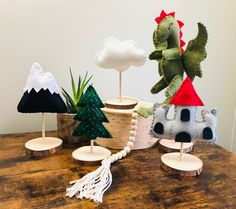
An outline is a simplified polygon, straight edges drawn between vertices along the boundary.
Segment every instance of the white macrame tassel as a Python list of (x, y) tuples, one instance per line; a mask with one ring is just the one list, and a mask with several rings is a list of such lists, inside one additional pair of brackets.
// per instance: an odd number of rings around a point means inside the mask
[(71, 198), (75, 195), (76, 195), (76, 197), (81, 199), (84, 198), (91, 199), (98, 203), (102, 202), (102, 198), (104, 193), (110, 186), (112, 182), (112, 177), (111, 173), (110, 168), (111, 161), (108, 159), (106, 159), (102, 161), (102, 165), (96, 170), (92, 172), (89, 173), (79, 180), (71, 181), (70, 184), (74, 184), (73, 186), (67, 189), (67, 194), (65, 194)]
[(70, 184), (74, 184), (74, 185), (66, 190), (66, 196), (70, 197), (70, 198), (76, 195), (76, 197), (81, 199), (85, 198), (90, 199), (96, 202), (97, 203), (102, 203), (103, 197), (104, 192), (109, 188), (112, 182), (112, 175), (110, 169), (111, 163), (112, 163), (124, 157), (130, 152), (132, 147), (133, 147), (135, 139), (137, 127), (137, 122), (138, 114), (134, 112), (132, 115), (132, 119), (131, 123), (132, 123), (129, 140), (123, 150), (119, 151), (118, 153), (114, 154), (107, 158), (102, 161), (102, 165), (96, 170), (91, 172), (84, 176), (80, 179), (79, 180), (71, 181)]

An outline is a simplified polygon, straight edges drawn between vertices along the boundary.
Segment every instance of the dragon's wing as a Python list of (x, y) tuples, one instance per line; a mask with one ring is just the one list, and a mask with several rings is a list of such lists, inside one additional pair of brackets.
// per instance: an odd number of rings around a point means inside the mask
[(208, 36), (208, 34), (206, 28), (202, 23), (198, 23), (198, 34), (196, 38), (190, 41), (189, 42), (187, 47), (184, 53), (183, 54), (183, 63), (186, 74), (193, 80), (195, 76), (197, 76), (202, 77), (202, 73), (200, 65), (201, 61), (203, 61), (206, 57), (207, 54), (205, 48), (207, 42)]

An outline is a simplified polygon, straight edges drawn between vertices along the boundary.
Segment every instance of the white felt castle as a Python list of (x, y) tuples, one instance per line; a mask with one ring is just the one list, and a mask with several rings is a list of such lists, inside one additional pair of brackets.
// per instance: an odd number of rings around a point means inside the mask
[(172, 99), (169, 104), (175, 105), (175, 113), (173, 119), (168, 119), (167, 114), (170, 108), (166, 106), (162, 107), (161, 105), (157, 104), (154, 105), (154, 117), (151, 129), (151, 134), (155, 137), (168, 138), (175, 139), (176, 142), (190, 142), (194, 140), (202, 141), (209, 143), (215, 141), (216, 137), (216, 132), (217, 120), (216, 115), (217, 111), (213, 108), (210, 113), (206, 110), (202, 110), (201, 114), (202, 116), (202, 121), (197, 121), (196, 116), (197, 106), (203, 106), (203, 103), (197, 94), (192, 84), (191, 78), (187, 77), (178, 91)]

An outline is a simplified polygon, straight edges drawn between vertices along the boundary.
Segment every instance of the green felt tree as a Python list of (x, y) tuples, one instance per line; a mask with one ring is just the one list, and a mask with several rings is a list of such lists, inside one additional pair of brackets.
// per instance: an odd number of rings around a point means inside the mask
[(107, 118), (101, 110), (100, 108), (101, 108), (105, 107), (92, 85), (90, 85), (87, 89), (84, 95), (82, 96), (78, 105), (80, 109), (79, 113), (74, 117), (74, 120), (78, 120), (82, 122), (77, 126), (72, 135), (75, 136), (80, 136), (85, 139), (88, 140), (93, 140), (97, 138), (97, 137), (108, 138), (112, 138), (111, 134), (109, 132), (104, 126), (102, 122), (109, 122)]

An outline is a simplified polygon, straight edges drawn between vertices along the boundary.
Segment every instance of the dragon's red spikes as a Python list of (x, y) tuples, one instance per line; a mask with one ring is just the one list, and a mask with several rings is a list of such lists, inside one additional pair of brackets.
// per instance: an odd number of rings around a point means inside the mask
[(163, 18), (167, 16), (167, 15), (164, 10), (162, 10), (159, 17), (158, 17), (154, 20), (159, 24)]
[(186, 44), (185, 43), (181, 38), (180, 42), (180, 46), (182, 47)]
[(168, 14), (168, 16), (172, 16), (175, 17), (175, 12), (172, 12)]
[[(181, 29), (184, 25), (184, 23), (182, 21), (178, 20), (177, 19), (178, 26), (179, 24), (180, 34), (179, 33), (180, 41), (180, 49), (182, 54), (184, 51), (184, 49), (182, 48), (185, 44), (185, 42), (181, 39), (183, 35), (183, 31), (182, 33)], [(171, 12), (167, 14), (163, 9), (160, 14), (160, 16), (158, 16), (155, 20), (158, 25), (165, 17), (170, 16), (175, 17), (175, 12)]]
[(180, 49), (182, 54), (184, 51), (184, 49), (182, 48), (185, 44), (185, 43), (180, 37)]
[(179, 24), (179, 28), (182, 28), (184, 25), (185, 24), (181, 21), (177, 20), (178, 24)]
[(175, 17), (175, 12), (172, 12), (168, 14), (163, 10), (162, 10), (159, 17), (158, 16), (155, 20), (158, 24), (167, 16), (171, 16)]

